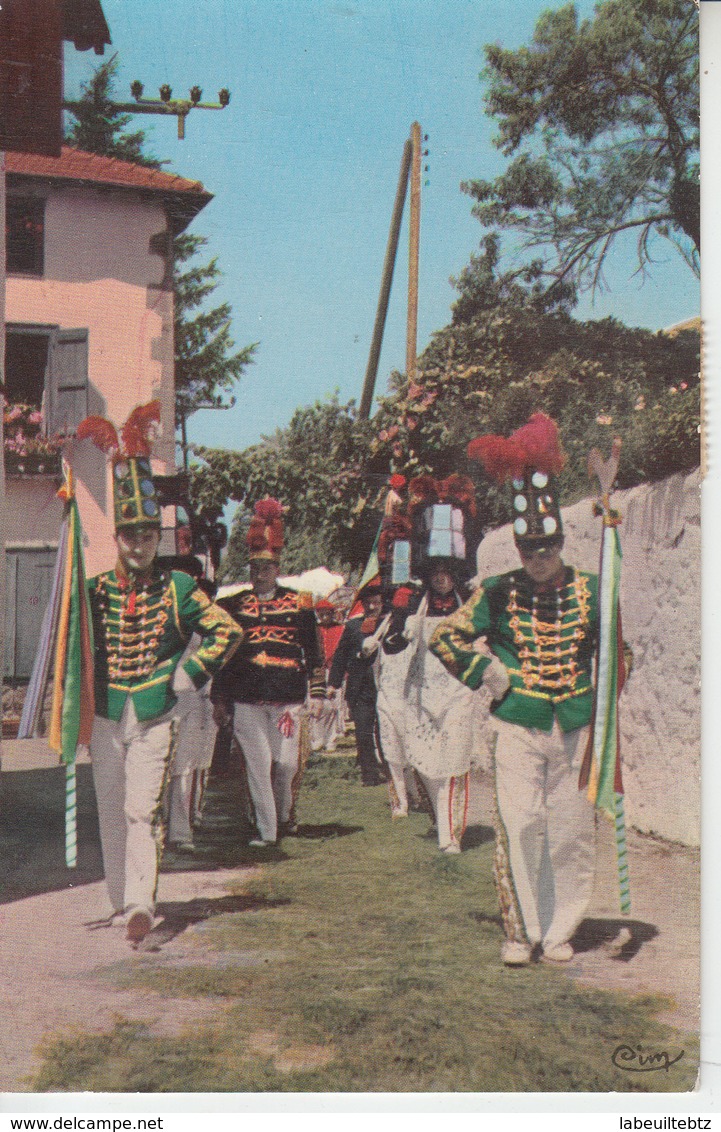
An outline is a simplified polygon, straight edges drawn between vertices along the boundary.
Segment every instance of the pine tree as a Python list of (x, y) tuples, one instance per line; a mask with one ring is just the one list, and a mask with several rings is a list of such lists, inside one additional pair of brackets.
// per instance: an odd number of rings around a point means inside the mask
[(166, 163), (144, 152), (146, 141), (146, 131), (140, 130), (130, 133), (126, 132), (126, 128), (132, 121), (132, 115), (118, 110), (113, 101), (118, 66), (117, 53), (99, 66), (89, 81), (81, 84), (81, 97), (70, 112), (76, 120), (65, 130), (65, 141), (67, 145), (85, 151), (112, 157), (157, 169)]

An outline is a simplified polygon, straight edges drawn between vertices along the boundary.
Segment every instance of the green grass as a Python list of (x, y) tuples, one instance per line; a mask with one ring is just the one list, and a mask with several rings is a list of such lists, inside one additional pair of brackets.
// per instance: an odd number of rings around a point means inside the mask
[[(119, 985), (148, 987), (170, 997), (221, 997), (226, 1009), (213, 1025), (204, 1023), (182, 1038), (153, 1038), (142, 1025), (119, 1023), (111, 1034), (82, 1036), (49, 1044), (34, 1087), (39, 1090), (166, 1091), (681, 1091), (693, 1088), (698, 1064), (697, 1041), (653, 1020), (666, 1001), (647, 996), (635, 998), (578, 987), (566, 973), (540, 965), (509, 971), (499, 963), (501, 932), (491, 874), (491, 841), (476, 836), (477, 846), (457, 857), (441, 856), (423, 814), (391, 823), (384, 789), (362, 789), (347, 758), (323, 759), (307, 771), (299, 808), (302, 836), (284, 841), (281, 850), (267, 855), (242, 910), (214, 916), (203, 924), (203, 937), (231, 960), (217, 967), (164, 965), (148, 956), (111, 973)], [(670, 1071), (630, 1075), (612, 1065), (612, 1052), (620, 1042), (685, 1055)], [(211, 823), (205, 852), (219, 861), (239, 860), (237, 831), (227, 824), (213, 836)], [(217, 786), (212, 811), (219, 816), (225, 804), (220, 787), (235, 788), (227, 783)], [(232, 964), (237, 954), (272, 958), (271, 962)], [(297, 1067), (284, 1073), (283, 1054)], [(318, 1048), (328, 1064), (319, 1064)]]

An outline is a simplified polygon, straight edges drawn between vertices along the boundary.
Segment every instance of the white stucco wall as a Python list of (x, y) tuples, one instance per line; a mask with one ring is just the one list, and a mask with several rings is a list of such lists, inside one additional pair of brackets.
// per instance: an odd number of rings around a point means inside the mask
[[(623, 551), (622, 610), (624, 636), (634, 652), (634, 672), (620, 700), (622, 752), (627, 821), (640, 830), (691, 845), (699, 845), (700, 797), (700, 597), (701, 586), (700, 473), (696, 472), (616, 493), (611, 501), (624, 517), (620, 530)], [(600, 520), (593, 516), (591, 498), (562, 511), (566, 539), (563, 555), (566, 562), (587, 570), (599, 570)], [(478, 571), (480, 578), (508, 570), (519, 564), (509, 525), (488, 534), (478, 550)], [(479, 711), (481, 762), (490, 763), (489, 746), (492, 731), (485, 712)]]
[[(174, 470), (173, 412), (173, 318), (172, 291), (163, 287), (165, 264), (163, 257), (150, 251), (150, 237), (167, 229), (164, 208), (130, 193), (69, 186), (51, 188), (46, 207), (45, 273), (41, 279), (10, 274), (7, 281), (6, 318), (8, 323), (41, 323), (88, 329), (90, 410), (122, 425), (134, 406), (158, 397), (162, 407), (163, 435), (155, 450), (157, 472)], [(89, 441), (70, 443), (67, 454), (76, 472), (79, 505), (87, 542), (87, 570), (92, 575), (115, 561), (112, 537), (112, 499), (108, 463)], [(8, 519), (5, 544), (56, 540), (59, 509), (50, 498), (50, 480), (8, 480)]]

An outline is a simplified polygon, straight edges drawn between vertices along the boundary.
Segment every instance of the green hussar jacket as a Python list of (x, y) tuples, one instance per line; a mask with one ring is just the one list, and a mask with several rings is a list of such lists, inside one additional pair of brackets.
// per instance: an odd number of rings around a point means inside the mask
[(160, 570), (157, 566), (148, 578), (133, 585), (113, 570), (99, 575), (88, 582), (93, 624), (95, 655), (95, 713), (115, 721), (119, 720), (129, 695), (139, 721), (151, 720), (170, 710), (178, 700), (171, 687), (175, 669), (192, 635), (197, 632), (203, 639), (200, 646), (184, 663), (183, 668), (198, 689), (231, 657), (242, 638), (242, 631), (228, 613), (209, 600), (189, 575), (179, 571)]
[(555, 717), (564, 733), (589, 723), (593, 709), (592, 666), (597, 630), (598, 576), (565, 566), (562, 582), (549, 588), (536, 587), (523, 569), (485, 579), (470, 599), (439, 626), (430, 641), (430, 649), (453, 674), (471, 688), (478, 689), (491, 658), (478, 651), (474, 644), (483, 637), (492, 652), (503, 662), (512, 684), (502, 700), (493, 704), (491, 711), (499, 718), (518, 725), (551, 731)]

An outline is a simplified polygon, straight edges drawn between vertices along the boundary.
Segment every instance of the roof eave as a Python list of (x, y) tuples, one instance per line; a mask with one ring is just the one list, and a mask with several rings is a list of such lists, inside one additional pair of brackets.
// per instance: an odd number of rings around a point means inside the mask
[(156, 188), (66, 176), (14, 171), (7, 171), (7, 187), (12, 188), (31, 181), (38, 183), (53, 183), (71, 186), (133, 193), (145, 199), (162, 203), (169, 218), (174, 237), (180, 234), (189, 226), (192, 221), (213, 198), (214, 194), (206, 190), (199, 192), (180, 191), (175, 193), (165, 188)]
[(92, 47), (97, 55), (103, 55), (105, 45), (111, 45), (110, 31), (99, 0), (62, 0), (63, 23), (62, 38), (73, 43), (77, 50), (85, 51)]

